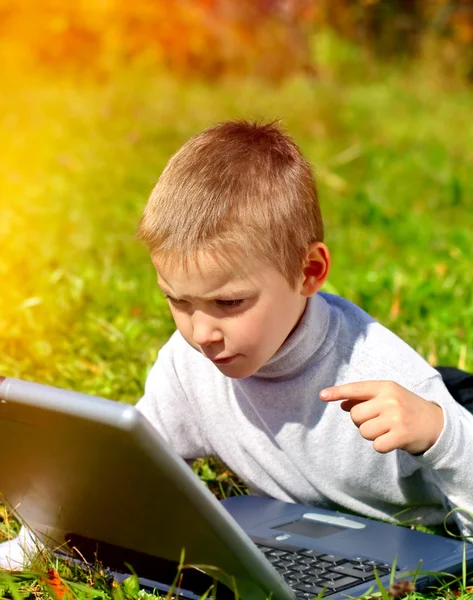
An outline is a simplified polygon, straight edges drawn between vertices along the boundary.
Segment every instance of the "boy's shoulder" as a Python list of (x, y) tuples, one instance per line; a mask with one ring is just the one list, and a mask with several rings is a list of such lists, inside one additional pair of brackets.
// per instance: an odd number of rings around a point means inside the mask
[(330, 306), (331, 312), (337, 314), (338, 330), (334, 344), (336, 353), (341, 357), (340, 364), (340, 374), (348, 369), (352, 380), (355, 371), (360, 380), (391, 380), (407, 387), (414, 386), (425, 380), (438, 375), (436, 370), (413, 348), (393, 332), (375, 319), (354, 303), (340, 296), (324, 293), (320, 293)]

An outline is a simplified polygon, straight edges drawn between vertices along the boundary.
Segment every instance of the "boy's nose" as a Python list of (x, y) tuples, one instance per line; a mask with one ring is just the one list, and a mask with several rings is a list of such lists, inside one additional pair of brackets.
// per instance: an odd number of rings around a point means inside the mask
[(221, 341), (223, 337), (222, 333), (213, 319), (203, 318), (199, 317), (194, 319), (193, 326), (193, 336), (195, 343), (201, 346), (207, 346), (213, 343)]

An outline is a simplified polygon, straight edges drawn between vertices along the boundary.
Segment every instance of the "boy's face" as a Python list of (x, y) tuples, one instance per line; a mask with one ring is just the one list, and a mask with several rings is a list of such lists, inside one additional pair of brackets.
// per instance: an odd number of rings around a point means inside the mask
[(248, 264), (243, 261), (245, 271), (239, 272), (225, 261), (218, 261), (209, 253), (202, 253), (197, 264), (192, 264), (187, 268), (160, 264), (159, 258), (152, 259), (158, 273), (158, 284), (166, 296), (177, 328), (188, 343), (212, 362), (226, 376), (236, 378), (248, 377), (259, 370), (279, 349), (300, 319), (308, 299), (299, 285), (293, 290), (282, 274), (274, 268), (259, 260), (254, 260)]

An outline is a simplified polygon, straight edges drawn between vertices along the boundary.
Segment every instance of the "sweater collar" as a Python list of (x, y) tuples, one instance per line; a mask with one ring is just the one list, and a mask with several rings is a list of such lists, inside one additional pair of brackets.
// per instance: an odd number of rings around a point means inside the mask
[(329, 305), (320, 294), (316, 292), (315, 296), (310, 297), (299, 323), (273, 357), (260, 368), (252, 377), (270, 379), (278, 377), (286, 377), (294, 375), (303, 370), (310, 359), (323, 346), (329, 329), (330, 313)]

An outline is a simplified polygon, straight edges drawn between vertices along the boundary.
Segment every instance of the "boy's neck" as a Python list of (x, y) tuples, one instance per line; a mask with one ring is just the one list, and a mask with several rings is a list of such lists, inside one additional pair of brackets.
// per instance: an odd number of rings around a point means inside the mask
[(329, 329), (330, 309), (323, 296), (318, 293), (309, 298), (299, 320), (284, 343), (272, 358), (252, 377), (263, 378), (270, 378), (291, 376), (304, 369), (307, 363), (319, 350), (323, 346)]
[(299, 325), (306, 311), (309, 299), (310, 298), (304, 298), (304, 302), (302, 305), (301, 311), (299, 317), (296, 322), (293, 328), (292, 328), (283, 345), (284, 345)]

